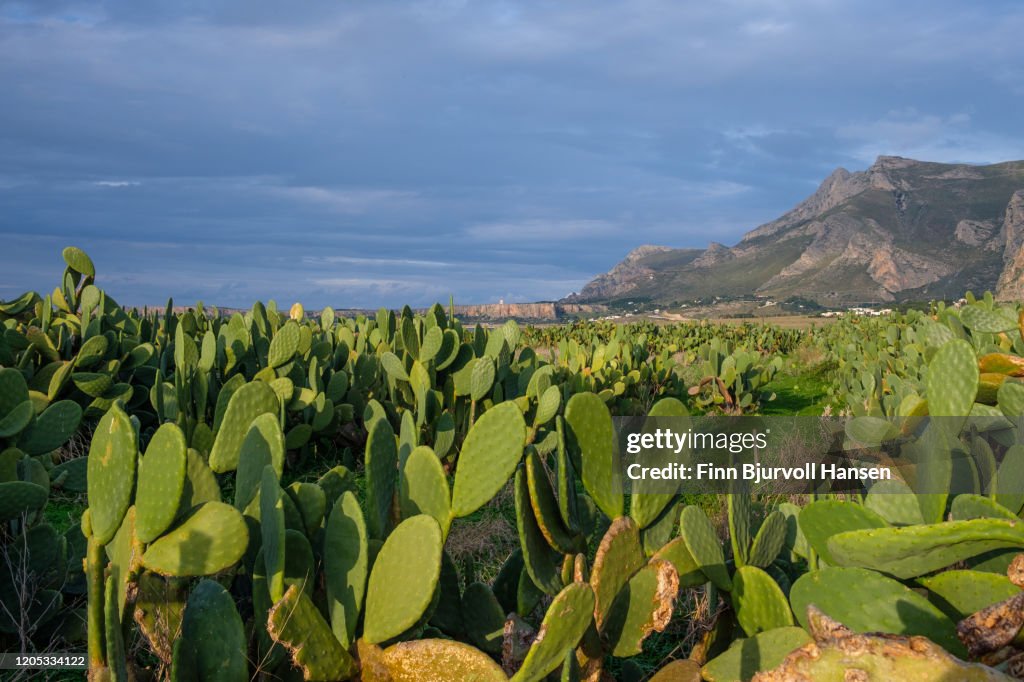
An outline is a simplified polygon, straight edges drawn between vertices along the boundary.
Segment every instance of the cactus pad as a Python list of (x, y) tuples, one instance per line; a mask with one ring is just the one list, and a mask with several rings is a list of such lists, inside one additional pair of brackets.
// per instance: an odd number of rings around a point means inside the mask
[(187, 452), (184, 435), (176, 424), (167, 423), (162, 425), (153, 436), (139, 465), (138, 488), (136, 495), (136, 535), (141, 542), (148, 543), (156, 539), (171, 525), (178, 511), (184, 486), (187, 461)]
[(94, 431), (88, 457), (88, 497), (93, 535), (99, 543), (106, 544), (116, 533), (131, 502), (131, 497), (135, 482), (137, 453), (136, 433), (128, 417), (120, 406), (115, 405), (101, 418)]
[(792, 586), (790, 596), (792, 608), (798, 619), (805, 628), (809, 626), (808, 607), (812, 605), (828, 616), (843, 623), (855, 632), (879, 632), (903, 635), (920, 635), (925, 636), (955, 653), (965, 651), (957, 638), (954, 623), (924, 597), (895, 580), (866, 569), (830, 567), (803, 575)]
[(580, 454), (582, 481), (589, 495), (608, 518), (614, 519), (623, 515), (624, 503), (621, 486), (616, 487), (616, 480), (620, 475), (614, 428), (608, 408), (598, 395), (591, 393), (577, 393), (567, 402), (565, 410), (565, 421), (569, 426)]
[(367, 533), (362, 513), (354, 494), (345, 491), (330, 511), (325, 531), (323, 553), (324, 571), (331, 624), (336, 637), (346, 647), (352, 644), (365, 593), (368, 570), (368, 558)]
[(724, 591), (731, 590), (731, 579), (725, 565), (724, 553), (714, 528), (704, 511), (697, 506), (689, 505), (683, 508), (680, 519), (680, 532), (691, 555), (700, 569), (716, 587)]
[(830, 564), (836, 565), (837, 561), (831, 554), (828, 543), (829, 538), (843, 532), (862, 529), (883, 528), (888, 525), (882, 517), (863, 506), (851, 502), (839, 500), (821, 500), (810, 503), (799, 512), (799, 527), (807, 541), (820, 557)]
[(679, 587), (678, 576), (674, 567), (669, 561), (653, 560), (630, 578), (626, 586), (620, 590), (600, 627), (601, 638), (610, 646), (613, 655), (621, 657), (631, 656), (641, 653), (643, 641), (651, 632), (662, 632), (668, 625), (671, 619)]
[(431, 516), (418, 515), (401, 522), (386, 540), (373, 565), (367, 590), (363, 638), (369, 643), (378, 644), (397, 636), (418, 622), (431, 602), (438, 582), (441, 564), (442, 542), (440, 527)]
[(440, 461), (431, 449), (425, 445), (414, 448), (406, 460), (401, 472), (400, 489), (400, 505), (402, 516), (406, 518), (420, 514), (428, 514), (437, 520), (442, 532), (442, 537), (446, 537), (451, 520), (450, 495), (446, 476)]
[(595, 603), (593, 590), (586, 583), (572, 583), (564, 588), (553, 600), (541, 624), (540, 629), (521, 666), (513, 678), (514, 682), (537, 682), (556, 669), (562, 664), (566, 657), (577, 645), (592, 622)]
[(515, 471), (522, 456), (526, 438), (526, 425), (521, 411), (512, 401), (498, 405), (484, 413), (471, 428), (464, 442), (459, 456), (453, 492), (452, 509), (454, 515), (459, 517), (472, 514), (491, 499), (505, 484)]
[(269, 612), (267, 628), (273, 640), (283, 645), (289, 652), (295, 666), (301, 670), (305, 680), (343, 680), (352, 678), (358, 670), (358, 665), (335, 637), (318, 609), (298, 585), (292, 585)]
[(217, 582), (205, 578), (198, 584), (189, 596), (182, 619), (180, 639), (174, 645), (174, 666), (176, 677), (181, 680), (244, 682), (250, 677), (245, 654), (247, 644), (242, 622), (231, 595)]
[(245, 552), (249, 539), (248, 529), (242, 515), (231, 506), (220, 502), (209, 502), (200, 506), (182, 523), (149, 545), (143, 557), (143, 566), (163, 575), (179, 577), (217, 574), (237, 563)]
[(737, 620), (748, 636), (753, 636), (761, 632), (783, 627), (792, 626), (794, 623), (788, 600), (782, 590), (769, 574), (756, 566), (748, 565), (738, 569), (733, 579), (733, 588), (731, 594), (732, 602)]
[(916, 577), (993, 550), (1024, 547), (1024, 525), (1019, 521), (999, 519), (977, 519), (895, 528), (883, 528), (849, 531), (833, 536), (828, 542), (829, 551), (841, 565), (865, 567), (888, 573), (902, 579)]
[(756, 671), (768, 670), (779, 665), (790, 652), (808, 643), (811, 638), (801, 627), (786, 627), (764, 632), (751, 638), (736, 640), (726, 651), (703, 667), (702, 671), (703, 679), (709, 682), (737, 682), (749, 680)]
[[(388, 682), (449, 682), (453, 680), (463, 680), (475, 682), (507, 682), (508, 678), (494, 661), (484, 653), (468, 645), (449, 640), (437, 639), (423, 639), (415, 641), (398, 643), (384, 650), (380, 661), (386, 668)], [(364, 673), (364, 682), (385, 682), (385, 678), (379, 677), (367, 678)]]
[(254, 381), (243, 385), (231, 394), (221, 423), (209, 456), (209, 465), (214, 472), (219, 473), (235, 470), (238, 464), (242, 446), (253, 420), (260, 415), (267, 413), (278, 415), (279, 403), (276, 393), (266, 382)]

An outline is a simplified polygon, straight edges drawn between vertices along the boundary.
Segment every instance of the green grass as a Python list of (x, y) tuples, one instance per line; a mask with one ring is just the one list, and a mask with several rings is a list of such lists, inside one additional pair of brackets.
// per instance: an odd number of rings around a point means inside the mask
[(833, 384), (830, 367), (819, 365), (803, 368), (798, 365), (796, 360), (792, 360), (782, 371), (777, 374), (775, 379), (764, 387), (767, 393), (775, 392), (776, 399), (762, 405), (761, 413), (765, 415), (784, 416), (808, 416), (821, 415), (827, 406), (831, 404), (834, 410), (833, 400), (828, 391)]
[(50, 497), (48, 503), (43, 512), (46, 521), (52, 525), (54, 529), (60, 533), (64, 533), (72, 526), (80, 524), (82, 515), (87, 506), (85, 494), (72, 494), (53, 492)]

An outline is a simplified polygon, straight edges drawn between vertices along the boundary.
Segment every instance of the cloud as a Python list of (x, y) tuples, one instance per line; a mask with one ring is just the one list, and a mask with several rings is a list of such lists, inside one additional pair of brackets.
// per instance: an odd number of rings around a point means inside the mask
[(97, 187), (112, 188), (138, 187), (143, 183), (137, 181), (115, 180), (104, 180), (102, 181), (95, 181), (91, 183)]
[(534, 241), (567, 241), (579, 238), (593, 238), (614, 234), (618, 229), (615, 224), (602, 220), (572, 219), (528, 219), (519, 221), (502, 221), (472, 225), (465, 230), (465, 234), (475, 241), (488, 242), (520, 243)]
[(851, 123), (838, 128), (837, 137), (841, 142), (854, 145), (848, 150), (851, 156), (865, 162), (870, 162), (880, 155), (898, 155), (928, 161), (953, 163), (958, 162), (993, 163), (1024, 158), (1024, 136), (999, 134), (975, 128), (970, 113), (960, 112), (947, 115), (924, 114), (914, 109), (889, 111), (884, 117), (869, 121)]

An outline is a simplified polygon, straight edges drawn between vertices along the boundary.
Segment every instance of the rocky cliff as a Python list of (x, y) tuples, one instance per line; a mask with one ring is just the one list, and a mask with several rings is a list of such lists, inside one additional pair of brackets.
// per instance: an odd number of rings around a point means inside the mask
[(630, 253), (624, 261), (567, 300), (590, 303), (635, 296), (668, 303), (710, 296), (731, 295), (798, 296), (828, 303), (873, 302), (940, 297), (959, 297), (966, 290), (994, 290), (1001, 298), (1019, 298), (1024, 291), (1024, 161), (983, 166), (931, 163), (884, 155), (866, 170), (852, 173), (841, 167), (828, 176), (811, 196), (777, 219), (751, 230), (732, 248), (712, 242), (705, 251), (645, 246)]

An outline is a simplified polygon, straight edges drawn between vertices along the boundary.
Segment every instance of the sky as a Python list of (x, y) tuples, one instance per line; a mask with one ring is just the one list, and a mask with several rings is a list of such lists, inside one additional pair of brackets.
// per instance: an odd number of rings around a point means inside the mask
[(553, 300), (578, 289), (643, 243), (702, 248), (711, 240), (732, 245), (747, 231), (782, 214), (806, 196), (837, 166), (861, 171), (881, 153), (942, 162), (990, 163), (1024, 158), (1024, 3), (1013, 1), (643, 0), (303, 2), (206, 0), (0, 1), (0, 301), (30, 289), (48, 293), (61, 280), (63, 246), (83, 247), (97, 264), (98, 284), (124, 305), (196, 302), (246, 308), (256, 299), (338, 308), (413, 305)]

